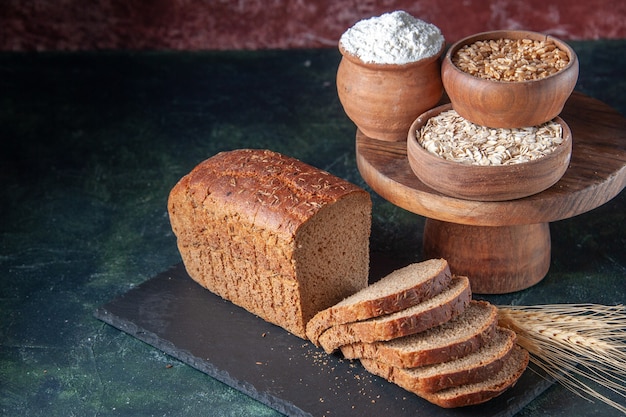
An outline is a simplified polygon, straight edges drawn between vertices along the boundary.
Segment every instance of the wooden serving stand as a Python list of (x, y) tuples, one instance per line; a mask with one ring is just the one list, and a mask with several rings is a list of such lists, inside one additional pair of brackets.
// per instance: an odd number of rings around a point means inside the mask
[(453, 273), (468, 276), (472, 283), (473, 292), (485, 294), (509, 293), (530, 287), (543, 279), (549, 270), (551, 246), (549, 222), (565, 219), (587, 212), (611, 200), (626, 186), (626, 119), (608, 105), (578, 92), (573, 92), (560, 115), (571, 128), (573, 139), (573, 148), (570, 166), (559, 182), (541, 193), (520, 199), (496, 202), (483, 202), (458, 199), (444, 195), (423, 184), (413, 173), (408, 162), (405, 142), (387, 142), (369, 138), (357, 130), (356, 139), (356, 153), (358, 169), (364, 179), (376, 193), (395, 205), (427, 218), (423, 238), (424, 257), (441, 257), (447, 259)]

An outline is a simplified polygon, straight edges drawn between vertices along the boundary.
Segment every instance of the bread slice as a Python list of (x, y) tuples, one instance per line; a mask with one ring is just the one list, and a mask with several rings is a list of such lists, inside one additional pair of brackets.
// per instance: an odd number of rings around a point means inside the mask
[(468, 355), (442, 363), (413, 368), (401, 368), (389, 365), (374, 359), (360, 359), (366, 368), (376, 368), (376, 374), (413, 392), (419, 392), (430, 393), (457, 386), (480, 382), (491, 377), (501, 370), (504, 362), (515, 346), (516, 338), (516, 333), (508, 329), (499, 328), (490, 342), (477, 351)]
[(473, 353), (484, 345), (493, 337), (497, 324), (497, 308), (488, 302), (472, 300), (466, 310), (456, 318), (423, 332), (387, 341), (370, 343), (355, 343), (342, 346), (341, 351), (346, 359), (374, 358), (378, 361), (402, 368), (411, 368), (449, 361)]
[(397, 312), (419, 303), (440, 293), (451, 282), (451, 274), (447, 261), (443, 259), (431, 259), (422, 262), (409, 265), (393, 272), (335, 305), (318, 313), (307, 323), (306, 330), (307, 337), (315, 344), (319, 346), (318, 338), (324, 331), (333, 326), (367, 319)]
[(431, 402), (445, 408), (452, 408), (479, 404), (487, 401), (501, 394), (515, 384), (526, 370), (529, 360), (529, 353), (524, 349), (516, 345), (513, 351), (505, 362), (501, 370), (491, 378), (481, 382), (450, 388), (434, 393), (422, 393), (422, 397)]
[(367, 286), (369, 271), (369, 239), (371, 219), (371, 201), (369, 193), (355, 185), (296, 159), (267, 150), (240, 149), (220, 153), (200, 163), (174, 186), (169, 195), (168, 210), (171, 224), (184, 265), (191, 278), (214, 293), (281, 327), (302, 338), (306, 338), (305, 325), (315, 314)]
[[(529, 353), (515, 344), (512, 350), (505, 360), (499, 372), (495, 373), (490, 377), (479, 382), (461, 385), (434, 392), (428, 392), (418, 389), (412, 384), (408, 384), (402, 379), (397, 379), (393, 381), (406, 390), (414, 393), (428, 401), (444, 408), (453, 408), (479, 404), (487, 401), (501, 394), (517, 382), (527, 367), (529, 359)], [(369, 360), (363, 360), (363, 365), (370, 372), (384, 378), (388, 377), (388, 366), (384, 365), (380, 366), (380, 362)]]
[(387, 340), (418, 333), (446, 322), (458, 316), (465, 310), (471, 299), (471, 291), (468, 277), (454, 276), (449, 286), (439, 294), (413, 306), (395, 313), (360, 321), (333, 326), (319, 336), (319, 343), (328, 354), (341, 346), (358, 342), (368, 343)]

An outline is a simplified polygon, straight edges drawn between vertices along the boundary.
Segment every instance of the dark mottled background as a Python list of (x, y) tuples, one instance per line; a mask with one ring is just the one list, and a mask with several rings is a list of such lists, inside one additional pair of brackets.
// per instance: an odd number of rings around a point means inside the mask
[[(479, 31), (500, 28), (534, 29), (568, 39), (577, 52), (581, 66), (577, 90), (605, 102), (626, 116), (626, 1), (473, 0), (361, 1), (211, 0), (0, 0), (0, 345), (0, 416), (277, 416), (281, 414), (164, 353), (92, 317), (96, 308), (180, 261), (166, 211), (166, 198), (173, 184), (201, 160), (223, 150), (246, 147), (266, 147), (301, 159), (363, 186), (354, 156), (354, 126), (341, 109), (334, 84), (340, 56), (335, 46), (339, 35), (358, 19), (402, 8), (441, 27), (448, 41)], [(495, 303), (529, 304), (563, 302), (625, 303), (626, 192), (594, 211), (552, 224), (552, 269), (540, 284), (523, 292), (491, 298)], [(374, 194), (372, 246), (378, 272), (419, 259), (424, 218), (395, 207)], [(614, 409), (588, 402), (556, 385), (521, 411), (517, 417), (618, 416)]]
[(526, 29), (538, 31), (569, 40), (585, 40), (626, 38), (626, 2), (619, 0), (588, 0), (582, 1), (560, 0), (458, 0), (452, 1), (430, 0), (315, 0), (201, 0), (197, 1), (179, 0), (63, 0), (2, 0), (0, 4), (0, 50), (52, 50), (159, 49), (194, 50), (314, 48), (335, 45), (343, 31), (360, 19), (378, 15), (384, 12), (402, 9), (441, 28), (449, 42), (477, 32), (496, 29)]

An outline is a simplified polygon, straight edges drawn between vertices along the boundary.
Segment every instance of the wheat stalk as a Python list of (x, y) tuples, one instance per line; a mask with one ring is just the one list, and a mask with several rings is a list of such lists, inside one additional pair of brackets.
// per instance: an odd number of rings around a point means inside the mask
[(579, 376), (596, 382), (626, 399), (626, 309), (623, 305), (611, 306), (592, 304), (550, 304), (533, 306), (499, 306), (499, 325), (514, 330), (518, 336), (518, 344), (531, 352), (531, 361), (564, 386), (584, 398), (600, 400), (626, 414), (626, 406), (606, 397), (584, 383)]

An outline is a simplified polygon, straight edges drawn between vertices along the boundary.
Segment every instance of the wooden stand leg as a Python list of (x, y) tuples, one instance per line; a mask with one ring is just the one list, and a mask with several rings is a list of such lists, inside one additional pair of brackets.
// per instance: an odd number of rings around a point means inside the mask
[(521, 290), (536, 284), (544, 278), (549, 269), (551, 248), (549, 223), (525, 225), (489, 227), (463, 225), (427, 219), (425, 224), (423, 244), (425, 258), (443, 258), (447, 260), (453, 273), (467, 276), (470, 280), (473, 292), (480, 294), (502, 294)]

